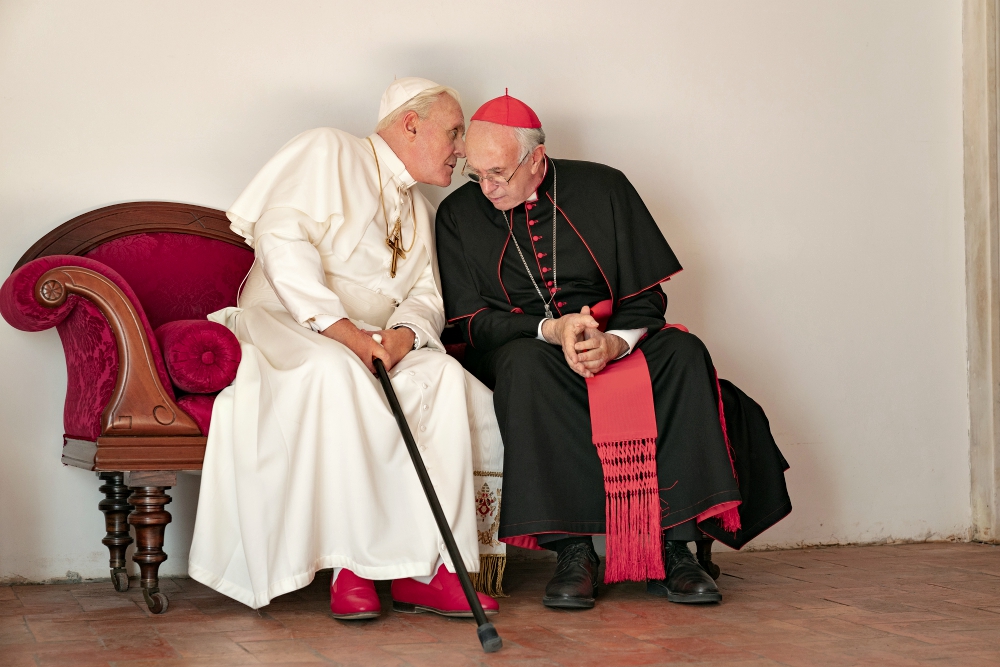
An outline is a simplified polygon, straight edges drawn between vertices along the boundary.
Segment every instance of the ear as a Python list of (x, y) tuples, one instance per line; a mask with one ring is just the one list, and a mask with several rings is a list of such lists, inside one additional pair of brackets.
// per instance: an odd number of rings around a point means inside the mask
[(531, 172), (532, 174), (537, 173), (538, 170), (544, 162), (545, 150), (545, 145), (538, 145), (533, 151), (531, 161), (532, 159)]
[(414, 141), (416, 137), (420, 120), (419, 114), (412, 110), (405, 113), (402, 119), (402, 126), (404, 134), (409, 141)]

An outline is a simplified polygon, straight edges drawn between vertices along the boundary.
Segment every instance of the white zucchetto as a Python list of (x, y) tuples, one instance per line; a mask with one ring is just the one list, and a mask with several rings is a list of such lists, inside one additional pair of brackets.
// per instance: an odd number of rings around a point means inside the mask
[(378, 117), (379, 122), (398, 108), (422, 92), (440, 86), (436, 83), (420, 77), (405, 77), (396, 80), (387, 88), (381, 99)]

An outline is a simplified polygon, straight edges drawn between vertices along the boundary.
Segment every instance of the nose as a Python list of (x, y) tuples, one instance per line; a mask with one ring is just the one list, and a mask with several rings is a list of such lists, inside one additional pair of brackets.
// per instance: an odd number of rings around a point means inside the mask
[(465, 141), (463, 136), (458, 136), (455, 141), (454, 146), (454, 154), (459, 158), (466, 158), (466, 148)]
[(482, 179), (479, 183), (482, 191), (487, 195), (499, 188), (500, 186), (487, 179)]

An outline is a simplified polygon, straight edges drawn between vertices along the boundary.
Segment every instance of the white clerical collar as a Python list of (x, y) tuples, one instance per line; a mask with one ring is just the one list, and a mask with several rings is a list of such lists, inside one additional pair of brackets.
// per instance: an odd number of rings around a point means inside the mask
[[(526, 202), (532, 202), (539, 200), (537, 189), (527, 198)], [(543, 170), (542, 178), (542, 182), (544, 182), (545, 177), (547, 174), (548, 161), (548, 157), (546, 156), (544, 165)]]
[(417, 183), (407, 170), (403, 163), (389, 146), (377, 133), (373, 133), (368, 137), (374, 146), (379, 160), (385, 172), (386, 168), (401, 185), (407, 190)]

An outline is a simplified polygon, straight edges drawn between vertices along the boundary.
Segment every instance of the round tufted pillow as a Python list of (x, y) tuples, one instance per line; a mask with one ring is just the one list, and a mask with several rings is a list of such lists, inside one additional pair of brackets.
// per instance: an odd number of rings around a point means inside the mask
[(164, 356), (168, 373), (174, 385), (182, 391), (199, 394), (207, 394), (220, 391), (234, 381), (241, 356), (240, 343), (232, 332), (223, 325), (205, 320), (178, 320), (161, 325), (154, 331)]

